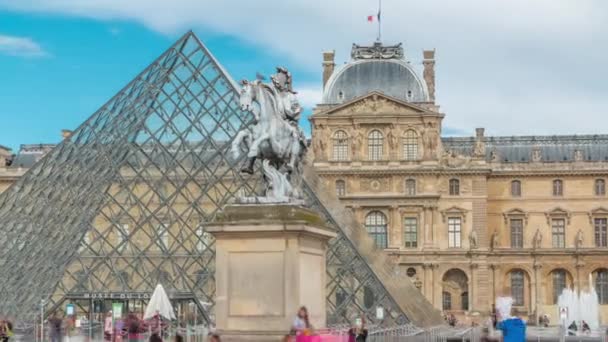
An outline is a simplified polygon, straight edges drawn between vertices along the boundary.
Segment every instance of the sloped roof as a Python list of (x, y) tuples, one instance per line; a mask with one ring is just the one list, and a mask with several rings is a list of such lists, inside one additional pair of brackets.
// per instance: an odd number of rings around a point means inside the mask
[[(505, 162), (527, 162), (531, 161), (532, 153), (534, 149), (540, 149), (543, 162), (553, 162), (574, 161), (574, 155), (576, 150), (581, 151), (583, 160), (590, 161), (608, 161), (608, 135), (565, 135), (559, 136), (555, 135), (553, 136), (507, 136), (485, 137), (484, 139), (486, 146), (486, 160), (490, 162), (492, 152), (495, 151), (498, 156), (498, 161)], [(443, 137), (442, 141), (444, 148), (462, 154), (468, 155), (472, 154), (475, 143), (475, 137)]]

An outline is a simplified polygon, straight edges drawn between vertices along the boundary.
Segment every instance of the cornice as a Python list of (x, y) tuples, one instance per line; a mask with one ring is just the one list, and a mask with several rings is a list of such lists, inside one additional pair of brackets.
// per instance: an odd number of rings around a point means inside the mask
[(473, 175), (489, 175), (490, 170), (486, 169), (394, 169), (390, 168), (374, 169), (329, 169), (330, 168), (324, 169), (315, 167), (315, 170), (318, 175), (359, 175), (363, 176), (394, 175)]

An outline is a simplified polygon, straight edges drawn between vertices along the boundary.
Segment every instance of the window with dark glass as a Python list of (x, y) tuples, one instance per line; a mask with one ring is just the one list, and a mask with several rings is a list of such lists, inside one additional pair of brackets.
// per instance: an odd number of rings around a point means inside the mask
[(608, 269), (603, 269), (596, 272), (595, 284), (596, 292), (598, 296), (599, 304), (604, 305), (608, 304)]
[(383, 159), (383, 136), (381, 132), (377, 130), (374, 130), (368, 134), (368, 156), (369, 160), (375, 161)]
[(348, 146), (348, 137), (345, 131), (341, 130), (335, 132), (332, 139), (333, 141), (333, 159), (337, 161), (345, 161), (349, 159)]
[(563, 194), (563, 181), (558, 179), (553, 181), (553, 195), (556, 196), (562, 196)]
[(417, 218), (406, 217), (404, 220), (404, 239), (406, 248), (417, 248)]
[(416, 181), (413, 179), (407, 179), (405, 182), (405, 189), (406, 195), (411, 196), (417, 195), (416, 194)]
[(561, 294), (566, 287), (566, 272), (563, 270), (555, 270), (552, 272), (553, 292), (553, 303), (556, 304), (558, 303), (558, 299)]
[(513, 305), (518, 306), (524, 306), (524, 274), (522, 270), (517, 270), (510, 273), (511, 279), (511, 296), (513, 299)]
[(461, 248), (461, 217), (449, 217), (448, 220), (448, 246), (451, 248)]
[(460, 194), (459, 181), (458, 179), (450, 179), (449, 182), (449, 194), (452, 195), (458, 195)]
[(365, 222), (365, 226), (367, 231), (376, 243), (377, 247), (383, 249), (387, 248), (387, 223), (386, 216), (382, 212), (378, 211), (371, 211), (366, 217)]
[(608, 218), (595, 218), (594, 221), (595, 241), (596, 247), (608, 247), (608, 227), (607, 229), (608, 222)]
[(418, 138), (416, 132), (413, 130), (408, 130), (405, 134), (403, 140), (403, 155), (405, 160), (414, 160), (418, 159)]
[(521, 195), (521, 181), (517, 180), (513, 180), (511, 183), (511, 195), (514, 197), (520, 197)]
[(603, 179), (597, 179), (595, 182), (595, 195), (598, 196), (605, 196), (605, 180)]
[(444, 291), (443, 293), (442, 291), (442, 302), (443, 310), (451, 310), (452, 305), (451, 302), (451, 294), (448, 292)]
[(552, 219), (552, 246), (555, 248), (565, 248), (565, 219)]
[(344, 180), (337, 180), (335, 184), (336, 188), (336, 194), (338, 197), (345, 196), (346, 194), (346, 185)]
[(468, 292), (463, 292), (461, 295), (461, 309), (464, 310), (468, 310), (469, 304), (469, 299)]
[(510, 221), (511, 239), (511, 247), (514, 248), (523, 248), (523, 220), (521, 219), (511, 219)]

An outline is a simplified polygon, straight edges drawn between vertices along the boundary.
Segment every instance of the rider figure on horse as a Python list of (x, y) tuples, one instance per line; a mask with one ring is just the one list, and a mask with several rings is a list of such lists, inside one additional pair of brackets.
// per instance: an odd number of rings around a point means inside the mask
[(298, 93), (294, 91), (292, 87), (292, 75), (285, 67), (276, 67), (277, 73), (271, 76), (272, 86), (274, 87), (275, 97), (277, 102), (278, 110), (281, 114), (284, 120), (288, 122), (293, 129), (294, 139), (297, 139), (305, 149), (306, 147), (306, 140), (304, 135), (298, 125), (298, 123), (302, 109), (295, 95)]

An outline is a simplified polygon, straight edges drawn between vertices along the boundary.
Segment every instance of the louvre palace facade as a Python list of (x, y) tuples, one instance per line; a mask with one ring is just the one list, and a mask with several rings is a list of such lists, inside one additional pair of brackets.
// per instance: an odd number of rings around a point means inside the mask
[(350, 61), (336, 68), (333, 51), (323, 53), (323, 98), (311, 117), (315, 169), (325, 184), (366, 229), (378, 245), (435, 307), (463, 317), (475, 312), (490, 312), (495, 296), (508, 295), (514, 298), (516, 310), (532, 319), (538, 315), (547, 314), (557, 323), (557, 297), (565, 287), (584, 289), (595, 288), (599, 297), (602, 323), (608, 323), (608, 199), (605, 194), (608, 177), (608, 135), (538, 136), (485, 136), (483, 128), (471, 128), (472, 137), (441, 137), (444, 116), (435, 100), (435, 50), (423, 51), (422, 71), (415, 70), (405, 56), (401, 45), (385, 46), (377, 43), (372, 46), (353, 46)]
[[(464, 320), (474, 312), (488, 313), (496, 295), (512, 295), (521, 314), (532, 318), (544, 312), (556, 318), (556, 296), (564, 287), (595, 287), (600, 297), (603, 324), (608, 322), (608, 260), (607, 236), (608, 204), (605, 194), (608, 160), (608, 136), (488, 137), (478, 128), (473, 137), (451, 138), (441, 137), (443, 114), (435, 102), (435, 51), (424, 51), (423, 70), (418, 73), (406, 59), (401, 45), (387, 46), (377, 43), (370, 46), (353, 46), (351, 61), (336, 68), (333, 52), (323, 53), (323, 98), (310, 115), (312, 134), (304, 185), (307, 205), (320, 213), (339, 233), (327, 250), (327, 315), (329, 324), (346, 323), (363, 312), (369, 322), (388, 325), (410, 322), (423, 327), (441, 323), (440, 310), (456, 313)], [(215, 294), (214, 241), (204, 227), (236, 195), (251, 194), (261, 189), (261, 179), (238, 172), (242, 160), (233, 160), (229, 152), (230, 141), (253, 118), (238, 107), (239, 86), (197, 37), (190, 31), (73, 132), (65, 132), (59, 145), (24, 145), (16, 157), (0, 145), (0, 266), (18, 275), (0, 284), (1, 315), (34, 321), (42, 303), (47, 312), (64, 312), (67, 304), (75, 304), (77, 314), (97, 319), (116, 301), (124, 303), (126, 311), (141, 311), (157, 282), (164, 284), (182, 318), (213, 324)]]

